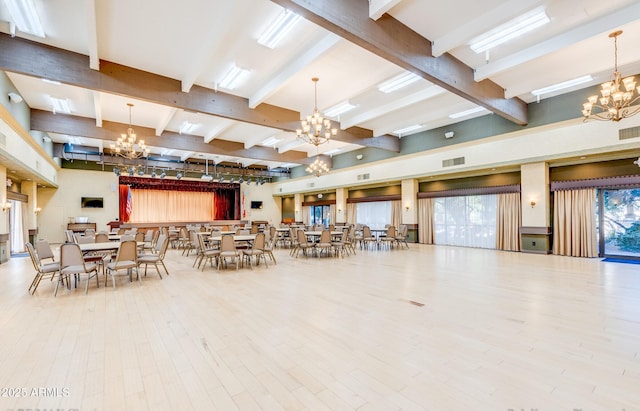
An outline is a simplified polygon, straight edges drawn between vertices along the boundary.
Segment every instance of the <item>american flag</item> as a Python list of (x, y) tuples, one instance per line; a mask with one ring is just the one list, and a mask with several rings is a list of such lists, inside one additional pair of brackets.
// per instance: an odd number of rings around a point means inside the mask
[(124, 221), (127, 222), (129, 221), (132, 211), (133, 206), (132, 201), (132, 196), (131, 189), (129, 186), (127, 190), (127, 195), (125, 207), (125, 212)]

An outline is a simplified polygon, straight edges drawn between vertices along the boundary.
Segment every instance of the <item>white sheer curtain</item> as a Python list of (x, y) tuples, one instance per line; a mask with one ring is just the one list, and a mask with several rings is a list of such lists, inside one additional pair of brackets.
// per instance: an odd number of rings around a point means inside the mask
[(346, 210), (346, 222), (350, 224), (354, 224), (354, 226), (357, 222), (357, 204), (355, 203), (347, 203)]
[(425, 244), (435, 244), (434, 233), (434, 199), (431, 198), (418, 199), (418, 213), (419, 235), (418, 242)]
[(479, 195), (475, 196), (460, 196), (440, 198), (436, 198), (434, 202), (434, 212), (435, 244), (455, 245), (460, 246), (495, 249), (496, 243), (496, 195)]
[(357, 203), (357, 223), (366, 225), (373, 229), (382, 229), (387, 225), (391, 223), (391, 201), (379, 201), (375, 202), (367, 202)]
[(334, 225), (336, 224), (337, 214), (337, 208), (335, 204), (330, 204), (329, 208), (330, 210), (330, 216), (329, 223)]
[(302, 221), (304, 225), (309, 225), (310, 223), (310, 213), (311, 207), (307, 206), (302, 206)]
[(12, 200), (8, 200), (11, 204), (10, 215), (10, 253), (20, 253), (25, 252), (25, 244), (28, 240), (27, 217), (27, 204), (20, 201)]

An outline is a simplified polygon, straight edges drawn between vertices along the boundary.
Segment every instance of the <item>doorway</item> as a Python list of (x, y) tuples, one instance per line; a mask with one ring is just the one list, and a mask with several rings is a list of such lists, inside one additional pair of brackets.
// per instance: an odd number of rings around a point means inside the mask
[(9, 212), (10, 254), (12, 255), (26, 253), (25, 244), (29, 240), (27, 226), (27, 203), (16, 200), (8, 200), (11, 205)]
[(633, 188), (629, 189), (599, 189), (598, 194), (598, 227), (599, 251), (601, 256), (640, 260), (640, 188)]

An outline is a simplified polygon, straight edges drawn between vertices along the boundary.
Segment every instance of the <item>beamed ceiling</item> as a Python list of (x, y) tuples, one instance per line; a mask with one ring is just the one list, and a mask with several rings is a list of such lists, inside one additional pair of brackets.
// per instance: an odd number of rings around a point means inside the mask
[[(640, 48), (635, 46), (640, 35), (640, 2), (625, 0), (598, 1), (592, 0), (455, 0), (444, 2), (417, 0), (261, 0), (156, 2), (149, 0), (34, 0), (47, 37), (42, 38), (12, 30), (12, 18), (0, 0), (0, 65), (31, 109), (32, 129), (46, 132), (55, 143), (69, 143), (108, 152), (108, 147), (129, 125), (128, 103), (133, 103), (132, 124), (139, 138), (144, 139), (154, 155), (203, 162), (228, 163), (272, 169), (287, 168), (310, 163), (316, 155), (343, 154), (366, 146), (400, 153), (404, 127), (417, 126), (411, 133), (437, 128), (478, 116), (494, 114), (521, 126), (528, 123), (528, 104), (537, 101), (532, 90), (591, 74), (590, 82), (540, 97), (546, 98), (609, 80), (613, 66), (613, 45), (607, 34), (619, 28), (625, 32), (619, 39), (619, 65), (623, 76), (640, 72)], [(322, 111), (345, 100), (356, 107), (332, 120), (339, 132), (331, 142), (317, 148), (295, 138), (300, 118), (312, 112), (314, 105), (313, 77), (318, 77), (318, 108)], [(544, 8), (551, 23), (481, 54), (470, 50), (470, 41), (497, 26), (536, 8)], [(256, 39), (285, 8), (303, 17), (273, 50), (257, 43)], [(381, 83), (408, 71), (421, 77), (409, 86), (387, 94), (377, 90)], [(223, 76), (234, 65), (250, 70), (244, 81), (232, 90), (219, 86)], [(51, 97), (67, 99), (72, 113), (52, 113)], [(449, 115), (480, 106), (486, 110), (452, 120)]]

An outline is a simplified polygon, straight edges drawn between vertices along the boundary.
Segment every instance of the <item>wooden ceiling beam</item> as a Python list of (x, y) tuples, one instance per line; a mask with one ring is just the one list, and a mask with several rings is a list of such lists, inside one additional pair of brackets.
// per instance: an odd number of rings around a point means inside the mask
[[(296, 151), (288, 151), (284, 153), (279, 153), (271, 147), (255, 146), (248, 149), (244, 149), (244, 144), (225, 140), (215, 139), (209, 143), (205, 143), (202, 137), (165, 131), (159, 136), (155, 136), (155, 129), (136, 126), (134, 125), (136, 133), (149, 146), (221, 155), (251, 159), (289, 163), (309, 164), (314, 160), (308, 157), (306, 152)], [(31, 109), (31, 129), (39, 131), (72, 135), (109, 141), (115, 141), (129, 125), (115, 122), (103, 121), (102, 127), (96, 127), (94, 119), (70, 115), (54, 114), (47, 111)], [(108, 142), (103, 145), (108, 148)]]
[(369, 18), (369, 0), (270, 0), (302, 16), (306, 19), (389, 61), (434, 83), (453, 93), (477, 104), (519, 125), (526, 125), (528, 121), (527, 104), (522, 100), (515, 98), (506, 99), (503, 88), (488, 79), (476, 82), (471, 68), (447, 53), (435, 58), (432, 54), (430, 41), (406, 26), (388, 14), (382, 15), (377, 21)]
[[(90, 69), (88, 56), (34, 42), (0, 33), (0, 70), (53, 80), (80, 87), (129, 97), (190, 111), (203, 113), (248, 123), (294, 132), (299, 126), (301, 117), (299, 112), (263, 103), (253, 109), (249, 108), (249, 101), (245, 98), (194, 85), (188, 93), (182, 92), (181, 81), (104, 60), (100, 60), (100, 71)], [(371, 130), (353, 128), (348, 130), (339, 130), (334, 140), (399, 152), (400, 144), (397, 137), (388, 135), (374, 137)]]

